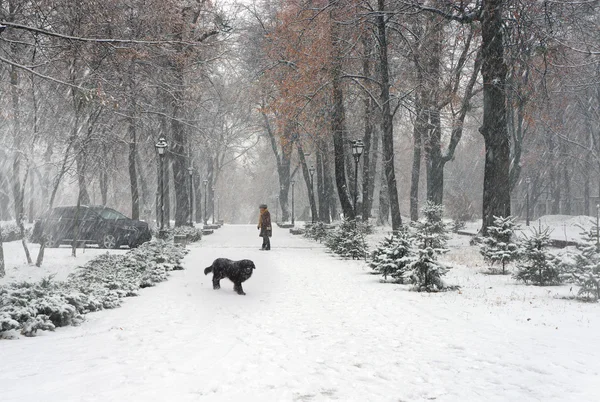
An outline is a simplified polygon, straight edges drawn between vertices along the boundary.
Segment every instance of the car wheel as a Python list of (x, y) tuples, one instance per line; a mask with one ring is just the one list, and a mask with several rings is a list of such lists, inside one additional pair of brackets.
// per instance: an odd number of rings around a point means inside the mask
[(60, 243), (60, 239), (58, 239), (55, 235), (51, 234), (47, 234), (46, 236), (45, 247), (51, 248), (55, 248), (59, 247)]
[(102, 236), (100, 244), (101, 247), (109, 249), (118, 248), (117, 239), (113, 234), (107, 233)]

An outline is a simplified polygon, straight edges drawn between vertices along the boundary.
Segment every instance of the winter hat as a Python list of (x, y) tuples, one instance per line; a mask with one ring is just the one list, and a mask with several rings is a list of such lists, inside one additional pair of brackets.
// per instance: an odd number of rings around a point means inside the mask
[(265, 208), (266, 210), (267, 206), (266, 204), (261, 204), (260, 203), (259, 208)]

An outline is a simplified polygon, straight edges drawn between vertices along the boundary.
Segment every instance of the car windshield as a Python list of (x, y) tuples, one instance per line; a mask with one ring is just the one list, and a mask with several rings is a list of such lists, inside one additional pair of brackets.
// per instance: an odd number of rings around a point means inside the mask
[(101, 209), (97, 209), (96, 211), (103, 219), (112, 220), (124, 219), (128, 219), (127, 217), (120, 213), (112, 209), (108, 208), (103, 208)]

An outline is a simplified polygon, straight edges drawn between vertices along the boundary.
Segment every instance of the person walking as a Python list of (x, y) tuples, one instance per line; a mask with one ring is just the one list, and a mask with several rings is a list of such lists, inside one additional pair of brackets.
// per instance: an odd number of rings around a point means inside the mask
[(263, 238), (263, 241), (261, 250), (270, 250), (270, 239), (268, 239), (272, 236), (271, 217), (266, 204), (261, 204), (259, 207), (260, 214), (257, 229), (261, 230), (260, 231), (259, 236)]

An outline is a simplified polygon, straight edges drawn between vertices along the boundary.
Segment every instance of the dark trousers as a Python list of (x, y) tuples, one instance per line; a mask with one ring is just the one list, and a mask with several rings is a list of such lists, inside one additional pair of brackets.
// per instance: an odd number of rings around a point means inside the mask
[(270, 241), (269, 236), (265, 235), (261, 237), (263, 238), (262, 248), (264, 250), (270, 250)]

